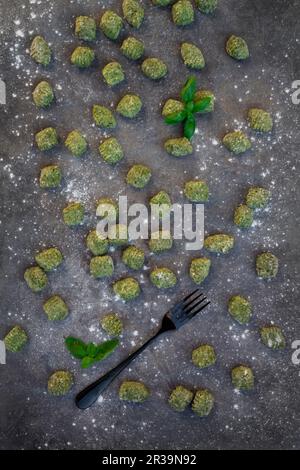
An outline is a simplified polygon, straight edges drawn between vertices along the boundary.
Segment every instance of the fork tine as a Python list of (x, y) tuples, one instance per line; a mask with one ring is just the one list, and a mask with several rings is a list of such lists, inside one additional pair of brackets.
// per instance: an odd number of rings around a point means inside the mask
[(209, 301), (203, 304), (203, 301), (205, 301), (205, 298), (198, 303), (196, 307), (195, 306), (190, 309), (188, 315), (187, 313), (183, 311), (183, 315), (181, 316), (180, 323), (180, 327), (188, 322), (195, 316), (208, 306), (211, 302)]
[(192, 305), (186, 310), (185, 309), (184, 314), (188, 316), (191, 313), (200, 305), (206, 300), (208, 299), (206, 297), (202, 297), (198, 302)]
[(195, 297), (191, 298), (193, 299), (191, 300), (187, 303), (186, 302), (183, 306), (183, 310), (185, 310), (192, 304), (197, 300), (205, 294), (201, 293)]
[(200, 289), (196, 289), (196, 290), (187, 295), (183, 300), (174, 305), (174, 306), (165, 316), (166, 330), (170, 328), (170, 320), (171, 322), (171, 329), (178, 329), (211, 303), (204, 294), (205, 293), (200, 293)]
[[(203, 305), (200, 306), (197, 310), (193, 311), (195, 309), (193, 308), (188, 315), (188, 319), (191, 319), (192, 318), (205, 308), (212, 302), (209, 301), (207, 302)], [(199, 306), (202, 302), (202, 301), (197, 304)]]
[(182, 302), (184, 303), (185, 302), (196, 293), (199, 292), (199, 289), (196, 289), (196, 290), (192, 292), (184, 298)]

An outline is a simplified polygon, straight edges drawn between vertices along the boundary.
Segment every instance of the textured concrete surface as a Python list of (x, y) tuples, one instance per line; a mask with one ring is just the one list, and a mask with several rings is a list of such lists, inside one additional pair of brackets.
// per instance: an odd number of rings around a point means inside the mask
[[(30, 336), (30, 343), (21, 354), (8, 354), (7, 365), (0, 366), (0, 448), (69, 449), (125, 449), (300, 448), (299, 378), (300, 368), (292, 363), (292, 341), (300, 339), (299, 302), (299, 197), (297, 179), (299, 172), (299, 108), (291, 102), (292, 80), (300, 79), (299, 60), (299, 1), (221, 0), (216, 16), (206, 17), (197, 12), (195, 24), (185, 29), (176, 28), (171, 21), (170, 10), (154, 8), (149, 0), (143, 0), (146, 10), (145, 24), (135, 35), (144, 39), (147, 53), (164, 59), (169, 67), (169, 78), (155, 84), (143, 77), (138, 66), (121, 57), (116, 44), (99, 35), (95, 48), (98, 60), (91, 70), (79, 72), (69, 65), (70, 52), (78, 43), (72, 32), (73, 19), (81, 13), (99, 17), (103, 8), (112, 7), (120, 13), (120, 1), (1, 0), (0, 31), (0, 77), (7, 82), (8, 103), (0, 108), (1, 148), (1, 297), (0, 339), (15, 322), (24, 325)], [(110, 388), (97, 405), (85, 412), (76, 409), (73, 398), (76, 392), (114, 365), (155, 331), (164, 312), (175, 299), (193, 287), (187, 273), (190, 258), (199, 255), (185, 252), (183, 243), (178, 243), (171, 253), (157, 257), (147, 255), (147, 268), (139, 276), (144, 292), (138, 301), (125, 306), (114, 298), (109, 282), (97, 282), (88, 275), (88, 255), (83, 240), (90, 227), (95, 225), (95, 201), (100, 196), (128, 195), (130, 201), (144, 201), (157, 190), (168, 188), (174, 201), (182, 202), (182, 184), (192, 177), (206, 178), (213, 196), (206, 208), (206, 232), (227, 231), (236, 235), (236, 249), (226, 257), (212, 257), (213, 271), (203, 287), (213, 302), (211, 307), (178, 333), (166, 336), (146, 352)], [(182, 40), (190, 40), (200, 45), (207, 59), (207, 67), (198, 76), (199, 86), (212, 88), (217, 97), (216, 112), (211, 116), (199, 119), (199, 131), (194, 140), (195, 154), (186, 160), (174, 160), (163, 152), (162, 141), (177, 130), (164, 125), (160, 116), (161, 104), (169, 97), (175, 97), (189, 72), (180, 61), (179, 47)], [(139, 93), (144, 101), (144, 111), (137, 120), (130, 122), (120, 119), (115, 133), (125, 148), (126, 160), (113, 170), (100, 160), (96, 149), (104, 133), (92, 125), (90, 109), (94, 103), (113, 104), (128, 90)], [(64, 349), (63, 336), (70, 334), (92, 341), (106, 339), (98, 324), (99, 316), (111, 310), (118, 311), (124, 320), (125, 330), (120, 349), (106, 361), (84, 374)], [(275, 120), (274, 130), (270, 136), (258, 136), (250, 132), (254, 149), (240, 158), (232, 157), (219, 142), (227, 129), (246, 128), (245, 114), (251, 105), (258, 105), (270, 110)], [(48, 290), (40, 295), (33, 295), (23, 282), (23, 270), (32, 263), (35, 251), (48, 245), (58, 245), (66, 256), (64, 266), (51, 276)], [(208, 386), (216, 396), (216, 408), (208, 419), (199, 419), (189, 411), (179, 415), (169, 409), (166, 402), (170, 389), (179, 382), (193, 388)], [(82, 129), (90, 144), (90, 150), (83, 160), (73, 159), (62, 146), (46, 155), (37, 152), (32, 143), (35, 132), (49, 124), (54, 125), (63, 139), (72, 128)], [(242, 201), (246, 188), (253, 184), (264, 185), (272, 190), (272, 203), (267, 210), (257, 215), (254, 228), (242, 233), (232, 225), (234, 207)], [(124, 405), (117, 398), (118, 385), (123, 378), (141, 379), (152, 389), (152, 397), (142, 406)], [(253, 301), (254, 319), (246, 328), (233, 323), (226, 311), (227, 298), (236, 293), (246, 294)], [(76, 384), (70, 395), (60, 399), (48, 397), (46, 390), (47, 379), (52, 370), (68, 368), (75, 374)], [(148, 268), (156, 265), (170, 266), (178, 272), (180, 283), (177, 289), (161, 296), (149, 283)], [(271, 249), (280, 259), (280, 274), (271, 283), (256, 279), (254, 267), (255, 254), (265, 249)], [(42, 301), (53, 293), (60, 293), (70, 305), (72, 315), (62, 324), (49, 325), (42, 311)], [(51, 67), (45, 70), (35, 65), (27, 54), (31, 38), (40, 32), (51, 42), (55, 58)], [(248, 363), (254, 368), (257, 383), (254, 391), (247, 395), (235, 393), (230, 382), (230, 368), (238, 363)], [(153, 168), (154, 179), (146, 191), (137, 192), (124, 186), (124, 175), (133, 162), (147, 163)], [(273, 353), (259, 342), (258, 328), (268, 322), (279, 324), (286, 334), (288, 347), (285, 352)], [(51, 162), (59, 162), (64, 172), (64, 186), (56, 192), (41, 191), (37, 183), (39, 168)], [(54, 86), (57, 102), (49, 111), (37, 111), (31, 100), (32, 87), (42, 78), (48, 78)], [(213, 344), (218, 352), (218, 365), (202, 372), (190, 364), (191, 349), (203, 341)], [(84, 226), (75, 231), (62, 225), (61, 211), (68, 200), (80, 200), (85, 204), (87, 215)], [(252, 58), (245, 64), (236, 63), (224, 53), (224, 42), (231, 33), (242, 35), (248, 42)], [(109, 90), (101, 80), (100, 68), (114, 57), (121, 61), (128, 80), (115, 90)], [(119, 262), (115, 279), (127, 272)], [(132, 32), (126, 25), (123, 37)]]

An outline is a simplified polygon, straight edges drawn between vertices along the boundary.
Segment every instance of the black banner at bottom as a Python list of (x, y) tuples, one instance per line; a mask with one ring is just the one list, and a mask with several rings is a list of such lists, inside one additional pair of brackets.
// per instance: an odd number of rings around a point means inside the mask
[[(69, 467), (73, 464), (79, 464), (78, 458), (82, 462), (82, 456), (77, 455), (84, 452), (84, 457), (85, 465), (91, 464), (101, 466), (102, 468), (116, 466), (132, 469), (148, 466), (175, 466), (173, 465), (195, 466), (204, 462), (207, 455), (207, 451), (175, 450), (41, 450), (43, 451), (27, 450), (23, 451), (17, 450), (2, 450), (0, 453), (5, 454), (9, 454), (10, 462), (21, 459), (23, 465), (26, 460), (36, 463), (46, 460), (47, 464), (59, 460), (60, 465), (65, 460)], [(209, 452), (210, 456), (209, 458), (211, 464), (211, 456), (212, 452)]]

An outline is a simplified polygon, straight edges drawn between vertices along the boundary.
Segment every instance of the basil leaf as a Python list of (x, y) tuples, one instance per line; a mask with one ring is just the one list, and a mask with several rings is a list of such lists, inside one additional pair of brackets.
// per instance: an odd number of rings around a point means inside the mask
[(100, 361), (104, 359), (113, 353), (113, 352), (119, 344), (119, 340), (117, 339), (113, 339), (104, 342), (97, 346), (97, 350), (94, 357), (96, 361)]
[(67, 337), (65, 340), (65, 344), (68, 350), (74, 358), (80, 359), (84, 358), (87, 354), (87, 346), (82, 340), (75, 338), (71, 337)]
[(88, 368), (95, 364), (96, 360), (94, 357), (86, 356), (81, 360), (81, 367), (84, 368)]
[(196, 125), (196, 121), (193, 115), (191, 114), (189, 114), (184, 126), (184, 136), (188, 139), (190, 140), (194, 134), (195, 133)]
[(77, 359), (81, 359), (81, 368), (88, 368), (92, 366), (95, 362), (100, 361), (104, 359), (110, 355), (116, 348), (119, 344), (119, 340), (115, 339), (104, 342), (98, 345), (91, 343), (86, 344), (81, 339), (70, 337), (65, 338), (65, 344), (69, 352)]
[(202, 112), (206, 110), (209, 106), (211, 103), (211, 97), (205, 97), (194, 103), (194, 112)]
[(181, 91), (181, 96), (182, 100), (186, 103), (192, 100), (193, 100), (196, 90), (197, 84), (195, 76), (191, 76), (187, 81)]
[(168, 124), (176, 124), (182, 122), (186, 117), (186, 112), (187, 111), (183, 110), (175, 113), (173, 113), (165, 117), (165, 123)]
[(93, 343), (89, 343), (87, 346), (87, 353), (86, 355), (91, 357), (95, 357), (95, 356), (97, 352), (97, 346)]
[(194, 102), (192, 101), (190, 101), (186, 103), (186, 107), (187, 113), (192, 113), (194, 110)]

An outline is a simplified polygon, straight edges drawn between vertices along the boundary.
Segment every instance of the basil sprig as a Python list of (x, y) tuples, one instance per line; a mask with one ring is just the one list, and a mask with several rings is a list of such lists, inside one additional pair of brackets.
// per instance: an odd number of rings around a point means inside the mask
[(66, 347), (72, 356), (81, 361), (81, 368), (88, 368), (95, 364), (95, 363), (103, 360), (113, 353), (113, 352), (119, 344), (119, 339), (114, 339), (106, 341), (97, 345), (93, 343), (86, 343), (81, 340), (77, 338), (71, 337), (67, 337), (65, 340)]
[(184, 103), (188, 103), (191, 101), (193, 101), (194, 96), (196, 92), (197, 84), (196, 77), (194, 76), (190, 76), (182, 89), (180, 94), (181, 98)]
[(180, 95), (182, 100), (184, 104), (184, 109), (178, 112), (172, 113), (165, 118), (165, 123), (170, 125), (174, 125), (179, 123), (183, 123), (184, 136), (190, 140), (193, 136), (195, 132), (196, 128), (196, 123), (195, 114), (200, 112), (204, 112), (211, 104), (211, 97), (205, 97), (199, 100), (195, 100), (195, 96), (197, 88), (197, 82), (195, 77), (191, 76), (187, 81), (181, 91)]

